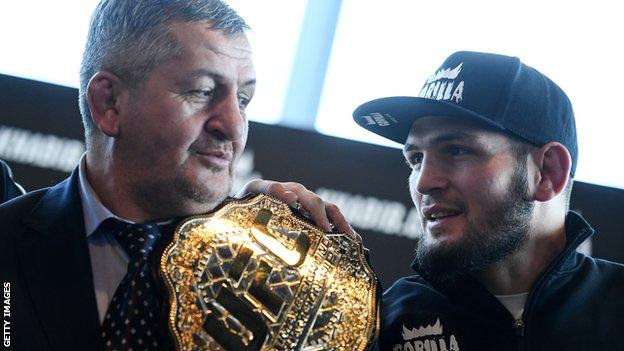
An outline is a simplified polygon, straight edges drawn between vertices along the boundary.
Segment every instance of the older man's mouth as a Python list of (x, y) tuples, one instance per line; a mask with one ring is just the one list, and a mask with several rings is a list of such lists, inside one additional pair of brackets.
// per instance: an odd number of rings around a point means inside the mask
[(232, 153), (226, 152), (222, 150), (208, 149), (197, 149), (191, 151), (191, 155), (198, 157), (201, 161), (203, 163), (209, 167), (225, 168), (229, 166), (233, 158)]

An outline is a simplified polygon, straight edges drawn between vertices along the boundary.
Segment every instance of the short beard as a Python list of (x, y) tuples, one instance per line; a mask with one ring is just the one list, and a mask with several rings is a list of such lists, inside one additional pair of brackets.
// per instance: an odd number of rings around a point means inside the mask
[(178, 192), (179, 196), (186, 199), (186, 201), (190, 200), (198, 204), (202, 204), (212, 209), (225, 200), (225, 199), (230, 192), (233, 184), (233, 179), (230, 175), (227, 187), (216, 189), (209, 184), (203, 184), (203, 186), (198, 186), (188, 181), (184, 178), (180, 176), (174, 182), (174, 189)]
[(429, 245), (421, 245), (423, 236), (419, 241), (416, 253), (416, 262), (419, 267), (419, 273), (428, 280), (441, 282), (454, 281), (457, 277), (479, 271), (517, 251), (525, 245), (528, 240), (531, 214), (535, 205), (529, 200), (528, 191), (528, 185), (525, 168), (521, 164), (516, 170), (512, 180), (512, 185), (507, 195), (490, 202), (489, 210), (484, 217), (483, 230), (477, 230), (470, 223), (460, 242), (435, 246)]

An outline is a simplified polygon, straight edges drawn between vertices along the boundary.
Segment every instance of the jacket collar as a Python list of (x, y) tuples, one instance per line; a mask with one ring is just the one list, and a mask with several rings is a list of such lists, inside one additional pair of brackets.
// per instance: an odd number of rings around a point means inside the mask
[(23, 223), (29, 228), (20, 239), (18, 246), (18, 256), (24, 272), (24, 276), (29, 292), (45, 333), (53, 349), (57, 350), (74, 349), (100, 349), (99, 325), (88, 245), (85, 237), (83, 215), (78, 190), (78, 177), (76, 169), (68, 179), (49, 189), (41, 199), (31, 214), (23, 219)]
[(587, 221), (580, 215), (575, 212), (570, 211), (566, 217), (565, 225), (566, 233), (566, 246), (551, 268), (551, 272), (561, 272), (573, 269), (578, 265), (575, 253), (579, 246), (588, 238), (594, 235), (595, 231)]

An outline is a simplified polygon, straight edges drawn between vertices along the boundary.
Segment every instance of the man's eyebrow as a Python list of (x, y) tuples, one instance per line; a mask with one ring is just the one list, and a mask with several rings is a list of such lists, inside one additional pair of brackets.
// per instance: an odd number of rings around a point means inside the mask
[(217, 80), (223, 79), (222, 75), (210, 70), (206, 69), (198, 69), (193, 71), (189, 74), (189, 78), (194, 78), (209, 77), (214, 79)]
[[(475, 141), (479, 138), (476, 135), (464, 132), (452, 132), (454, 133), (443, 134), (435, 137), (427, 141), (427, 144), (434, 145), (438, 145), (446, 142), (457, 141)], [(418, 146), (414, 144), (410, 144), (406, 143), (403, 149), (403, 153), (406, 153), (415, 149), (418, 149)]]
[(408, 144), (407, 142), (404, 146), (403, 150), (403, 154), (407, 154), (410, 151), (416, 148), (417, 147), (413, 144)]
[(455, 133), (444, 134), (434, 138), (431, 141), (432, 144), (440, 144), (446, 142), (458, 140), (465, 141), (475, 141), (479, 138), (475, 135), (470, 133), (462, 132), (453, 132)]
[[(192, 71), (190, 75), (188, 76), (192, 79), (195, 79), (203, 77), (209, 77), (217, 81), (221, 81), (225, 79), (224, 76), (216, 72), (212, 71), (208, 69), (197, 69), (199, 70)], [(254, 78), (243, 82), (240, 86), (242, 88), (256, 84), (256, 79)]]
[(255, 78), (246, 81), (241, 84), (240, 85), (241, 88), (244, 88), (250, 86), (255, 86), (256, 84), (256, 80)]

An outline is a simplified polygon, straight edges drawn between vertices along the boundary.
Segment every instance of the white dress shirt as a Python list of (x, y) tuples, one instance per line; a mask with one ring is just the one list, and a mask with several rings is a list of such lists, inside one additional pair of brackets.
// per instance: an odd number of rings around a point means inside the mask
[(105, 207), (87, 180), (85, 169), (86, 156), (82, 155), (79, 167), (79, 189), (90, 257), (95, 291), (100, 322), (103, 322), (109, 304), (112, 299), (117, 288), (126, 273), (129, 259), (123, 248), (117, 242), (110, 233), (94, 233), (98, 227), (105, 219), (113, 217), (125, 222), (131, 222), (117, 217)]

